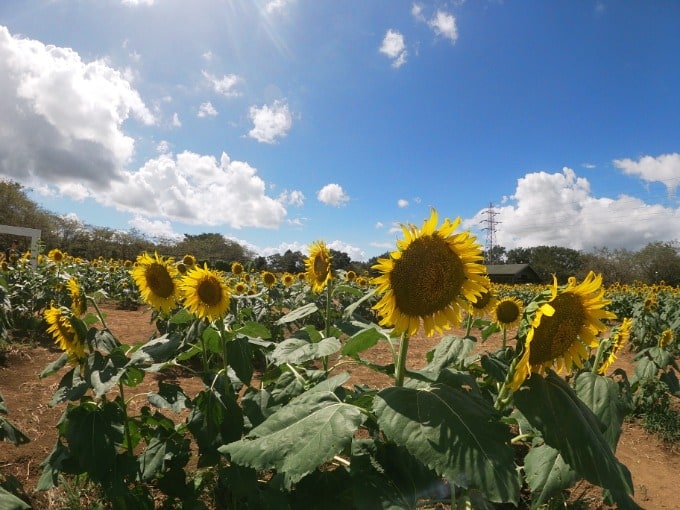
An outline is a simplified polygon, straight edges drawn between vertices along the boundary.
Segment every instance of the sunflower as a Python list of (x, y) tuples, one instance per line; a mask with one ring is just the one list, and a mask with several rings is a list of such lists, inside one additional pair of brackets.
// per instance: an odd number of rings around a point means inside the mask
[(52, 335), (58, 345), (68, 355), (70, 363), (75, 364), (80, 362), (85, 356), (83, 340), (79, 337), (75, 329), (71, 323), (71, 318), (67, 309), (51, 306), (49, 309), (45, 310), (44, 315), (45, 320), (49, 326), (46, 331)]
[(82, 316), (87, 310), (87, 303), (86, 296), (75, 277), (71, 277), (67, 283), (67, 287), (71, 301), (71, 304), (70, 308), (74, 315), (78, 317)]
[(187, 254), (182, 258), (182, 262), (186, 267), (187, 269), (191, 269), (195, 264), (196, 266), (196, 259), (193, 255), (189, 254)]
[(232, 274), (237, 275), (241, 274), (244, 270), (243, 265), (239, 262), (233, 262), (231, 266), (231, 270)]
[(611, 344), (609, 355), (599, 368), (598, 373), (602, 375), (605, 375), (609, 368), (616, 360), (617, 355), (628, 341), (632, 324), (632, 319), (628, 318), (625, 318), (610, 340)]
[(64, 259), (64, 254), (60, 249), (56, 248), (54, 248), (48, 252), (48, 257), (57, 265), (62, 263)]
[(271, 289), (276, 283), (277, 280), (275, 275), (272, 273), (268, 271), (264, 271), (262, 274), (262, 280), (265, 286)]
[(189, 312), (202, 319), (214, 320), (225, 316), (229, 308), (230, 302), (230, 292), (220, 272), (209, 270), (206, 263), (203, 268), (197, 266), (187, 271), (186, 275), (181, 279), (180, 286), (185, 306)]
[(176, 268), (179, 274), (182, 275), (186, 274), (188, 268), (183, 262), (179, 262), (176, 264)]
[(174, 265), (172, 258), (164, 259), (156, 253), (152, 256), (146, 253), (137, 257), (137, 264), (131, 271), (132, 277), (140, 291), (140, 294), (143, 300), (154, 308), (163, 312), (168, 312), (175, 306), (178, 296), (178, 288), (176, 283), (176, 279), (178, 272)]
[(281, 280), (284, 285), (284, 286), (289, 287), (295, 282), (295, 278), (292, 274), (285, 272), (281, 279)]
[(394, 327), (395, 334), (405, 332), (413, 336), (418, 330), (422, 318), (426, 334), (430, 336), (462, 321), (462, 309), (469, 310), (469, 302), (475, 302), (481, 295), (485, 287), (485, 266), (480, 263), (483, 259), (481, 247), (469, 232), (454, 234), (461, 221), (458, 217), (453, 223), (448, 219), (437, 229), (438, 216), (434, 208), (420, 230), (414, 225), (401, 225), (405, 239), (397, 242), (398, 249), (390, 254), (390, 258), (379, 259), (374, 268), (383, 274), (372, 279), (378, 294), (384, 294), (374, 307), (382, 317), (380, 324)]
[(492, 289), (491, 283), (487, 276), (485, 280), (485, 286), (477, 300), (471, 303), (471, 310), (476, 314), (483, 316), (489, 313), (495, 309), (496, 302), (496, 298)]
[(345, 277), (348, 282), (352, 282), (356, 280), (357, 276), (356, 272), (352, 270), (348, 270), (350, 271), (347, 271)]
[(0, 264), (0, 271), (1, 269), (4, 273), (5, 272), (9, 270), (9, 266), (6, 260), (2, 260), (2, 261)]
[(604, 298), (601, 275), (596, 275), (591, 271), (581, 283), (577, 284), (575, 278), (570, 278), (567, 285), (559, 290), (555, 276), (550, 300), (539, 307), (534, 316), (524, 344), (524, 352), (518, 362), (510, 387), (516, 391), (531, 373), (544, 373), (546, 369), (554, 366), (559, 373), (571, 369), (574, 364), (579, 368), (583, 366), (583, 360), (588, 358), (587, 347), (597, 347), (599, 343), (596, 335), (606, 329), (601, 319), (615, 319), (617, 315), (603, 309), (611, 301)]
[(246, 284), (242, 282), (237, 282), (234, 286), (234, 294), (238, 294), (239, 295), (244, 294), (248, 289)]
[(494, 307), (493, 312), (494, 321), (502, 328), (506, 330), (510, 329), (519, 324), (523, 311), (523, 303), (518, 299), (514, 297), (506, 297), (499, 300)]
[(309, 257), (305, 260), (306, 278), (310, 284), (314, 293), (321, 293), (332, 278), (331, 263), (332, 258), (329, 250), (324, 241), (315, 241), (309, 245)]
[(674, 333), (672, 329), (665, 329), (662, 333), (659, 339), (658, 345), (662, 350), (670, 346), (674, 339)]

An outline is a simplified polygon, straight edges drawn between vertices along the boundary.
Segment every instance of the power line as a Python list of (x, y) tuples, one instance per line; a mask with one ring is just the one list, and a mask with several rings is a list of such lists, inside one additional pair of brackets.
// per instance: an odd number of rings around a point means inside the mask
[(485, 256), (485, 263), (490, 265), (495, 243), (496, 227), (500, 222), (496, 221), (496, 216), (500, 214), (500, 213), (494, 210), (493, 203), (490, 202), (488, 207), (485, 212), (486, 218), (479, 223), (486, 225), (481, 229), (486, 231)]

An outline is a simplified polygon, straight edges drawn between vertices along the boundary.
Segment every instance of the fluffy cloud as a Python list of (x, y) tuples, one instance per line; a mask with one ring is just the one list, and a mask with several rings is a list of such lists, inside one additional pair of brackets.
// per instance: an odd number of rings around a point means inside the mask
[(321, 202), (327, 205), (337, 206), (341, 206), (348, 202), (350, 197), (346, 194), (341, 186), (335, 183), (331, 183), (323, 187), (317, 194), (317, 199)]
[(197, 116), (200, 118), (211, 116), (217, 116), (218, 112), (210, 102), (205, 102), (200, 105), (199, 110)]
[(285, 10), (288, 6), (295, 2), (294, 0), (269, 0), (265, 6), (265, 11), (267, 14), (271, 14)]
[[(615, 197), (596, 197), (592, 195), (589, 181), (576, 175), (575, 171), (565, 167), (561, 173), (536, 172), (528, 174), (518, 180), (517, 187), (507, 204), (496, 208), (498, 225), (496, 233), (496, 242), (507, 249), (543, 245), (556, 245), (587, 251), (596, 247), (621, 248), (636, 250), (653, 241), (680, 239), (680, 209), (675, 209), (656, 204), (647, 204), (638, 198), (626, 195)], [(467, 228), (476, 228), (487, 217), (483, 209), (472, 219), (466, 222)]]
[(250, 107), (249, 116), (254, 126), (249, 132), (249, 136), (262, 143), (275, 143), (278, 138), (285, 137), (292, 126), (292, 116), (286, 103), (278, 100), (271, 105), (264, 105), (260, 108), (253, 106)]
[(183, 236), (173, 231), (170, 221), (160, 220), (150, 220), (144, 216), (135, 215), (133, 219), (129, 220), (128, 224), (136, 229), (157, 239), (165, 239), (175, 241), (180, 241), (183, 237)]
[(614, 160), (614, 165), (620, 169), (626, 174), (638, 176), (647, 182), (658, 182), (662, 183), (668, 188), (669, 192), (673, 193), (680, 183), (680, 153), (672, 153), (670, 154), (665, 154), (655, 157), (649, 156), (645, 156), (636, 161), (629, 159), (620, 159)]
[(400, 208), (404, 208), (408, 207), (409, 203), (408, 200), (404, 199), (399, 199), (397, 202), (398, 207)]
[(134, 153), (134, 140), (122, 132), (122, 124), (132, 116), (144, 123), (153, 124), (155, 119), (123, 73), (111, 67), (101, 59), (85, 63), (74, 50), (44, 44), (38, 41), (15, 37), (4, 27), (0, 26), (0, 174), (30, 185), (44, 180), (61, 186), (77, 183), (94, 188), (103, 188), (113, 179), (119, 179), (122, 171)]
[(264, 181), (256, 174), (256, 170), (245, 162), (232, 161), (224, 152), (219, 161), (212, 157), (185, 151), (175, 157), (171, 154), (165, 154), (150, 160), (136, 172), (124, 172), (122, 180), (113, 183), (111, 192), (100, 198), (105, 204), (146, 217), (161, 217), (189, 224), (210, 225), (227, 225), (233, 228), (252, 227), (277, 228), (286, 216), (286, 210), (280, 202), (266, 195)]
[(297, 190), (291, 191), (285, 191), (280, 194), (277, 200), (283, 204), (292, 205), (300, 207), (304, 204), (305, 195), (301, 191)]
[(203, 70), (203, 75), (210, 83), (214, 91), (226, 97), (238, 97), (242, 93), (236, 90), (236, 86), (242, 82), (242, 78), (240, 76), (233, 74), (224, 75), (223, 77), (219, 78)]
[(454, 44), (458, 38), (458, 32), (455, 17), (451, 14), (444, 11), (438, 10), (433, 18), (428, 23), (435, 33), (436, 34), (450, 40)]
[(379, 51), (392, 60), (392, 67), (397, 68), (401, 67), (406, 62), (407, 52), (403, 36), (400, 32), (390, 29), (386, 33), (384, 37)]
[(326, 244), (331, 249), (341, 252), (347, 253), (350, 257), (351, 260), (362, 261), (367, 259), (366, 255), (364, 251), (352, 245), (338, 240), (335, 240)]

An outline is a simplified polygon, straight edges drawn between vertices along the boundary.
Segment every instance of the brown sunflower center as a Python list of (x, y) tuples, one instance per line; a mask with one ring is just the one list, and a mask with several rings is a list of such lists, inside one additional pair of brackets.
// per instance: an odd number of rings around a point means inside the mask
[(534, 365), (539, 365), (558, 358), (566, 353), (574, 342), (578, 341), (578, 335), (585, 322), (585, 310), (579, 297), (572, 293), (564, 293), (555, 297), (550, 304), (555, 310), (552, 316), (543, 315), (539, 325), (535, 330), (533, 339), (530, 347), (529, 364)]
[(500, 302), (497, 306), (496, 311), (496, 316), (498, 321), (502, 324), (511, 324), (519, 318), (520, 310), (518, 306), (514, 301), (509, 300), (505, 300)]
[(214, 306), (221, 302), (222, 296), (222, 288), (218, 281), (213, 278), (206, 278), (200, 282), (197, 288), (197, 293), (201, 302), (209, 306)]
[(465, 275), (463, 263), (456, 253), (451, 250), (447, 242), (436, 234), (421, 237), (413, 240), (402, 253), (401, 258), (395, 260), (390, 276), (390, 282), (398, 309), (404, 314), (423, 317), (431, 315), (444, 309), (452, 303), (458, 295), (465, 281)]
[(324, 282), (328, 275), (330, 269), (330, 265), (328, 259), (321, 255), (317, 255), (314, 259), (313, 264), (314, 276), (317, 282)]
[(166, 267), (164, 265), (157, 263), (153, 263), (148, 266), (145, 272), (146, 283), (151, 291), (157, 296), (161, 298), (169, 298), (174, 293), (174, 282)]

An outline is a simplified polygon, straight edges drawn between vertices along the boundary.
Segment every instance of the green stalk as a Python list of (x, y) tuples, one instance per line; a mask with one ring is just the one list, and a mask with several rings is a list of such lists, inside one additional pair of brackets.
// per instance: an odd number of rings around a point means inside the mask
[[(324, 338), (330, 337), (330, 331), (331, 327), (330, 320), (331, 311), (332, 289), (332, 278), (331, 278), (326, 288), (326, 305), (324, 321)], [(328, 372), (328, 355), (322, 357), (323, 368), (326, 373)]]
[(402, 388), (404, 380), (406, 367), (406, 361), (410, 337), (409, 337), (408, 333), (402, 333), (400, 340), (399, 352), (395, 369), (395, 385)]

